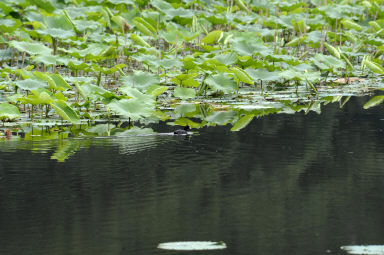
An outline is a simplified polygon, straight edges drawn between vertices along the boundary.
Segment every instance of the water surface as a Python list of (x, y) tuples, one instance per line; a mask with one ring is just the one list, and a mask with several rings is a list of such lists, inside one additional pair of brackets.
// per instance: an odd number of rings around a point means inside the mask
[[(322, 107), (322, 114), (304, 113), (272, 115), (253, 120), (249, 126), (239, 132), (229, 132), (230, 126), (203, 128), (193, 137), (156, 136), (33, 142), (29, 141), (1, 142), (0, 147), (0, 254), (8, 255), (115, 254), (180, 254), (180, 252), (163, 251), (156, 248), (158, 243), (172, 241), (224, 241), (229, 246), (226, 250), (204, 252), (200, 254), (341, 254), (339, 246), (353, 244), (384, 244), (384, 107), (362, 110), (362, 106), (369, 98), (354, 98), (340, 110), (338, 104), (330, 104)], [(82, 148), (62, 163), (50, 158), (56, 149), (64, 143), (76, 144)], [(171, 127), (160, 124), (151, 127), (157, 131), (170, 132)]]

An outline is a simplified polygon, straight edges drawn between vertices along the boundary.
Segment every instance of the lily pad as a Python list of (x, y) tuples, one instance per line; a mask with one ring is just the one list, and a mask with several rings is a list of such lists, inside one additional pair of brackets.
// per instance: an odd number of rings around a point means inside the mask
[(384, 253), (384, 245), (351, 245), (349, 246), (341, 246), (340, 248), (350, 254), (355, 254), (374, 255), (383, 255)]
[(172, 250), (183, 250), (187, 251), (198, 250), (210, 250), (223, 249), (227, 248), (226, 244), (222, 242), (202, 241), (182, 241), (180, 242), (174, 242), (160, 243), (158, 246), (159, 249)]

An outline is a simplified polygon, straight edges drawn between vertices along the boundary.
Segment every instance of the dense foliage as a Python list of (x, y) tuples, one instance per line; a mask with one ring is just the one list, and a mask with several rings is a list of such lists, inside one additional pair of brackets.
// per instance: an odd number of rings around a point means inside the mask
[[(211, 125), (232, 123), (234, 131), (241, 129), (256, 116), (272, 113), (317, 110), (321, 102), (339, 102), (342, 106), (349, 98), (342, 97), (369, 91), (384, 72), (382, 65), (384, 30), (384, 6), (381, 1), (281, 1), (253, 0), (247, 1), (153, 0), (4, 0), (0, 4), (0, 85), (1, 91), (0, 118), (4, 121), (22, 120), (34, 121), (57, 116), (73, 124), (80, 124), (81, 120), (110, 119), (118, 116), (132, 120), (158, 121), (172, 119), (174, 124), (189, 125), (194, 128)], [(361, 82), (356, 86), (344, 86), (342, 83)], [(362, 77), (366, 77), (373, 78), (367, 83), (362, 82)], [(181, 100), (190, 104), (180, 104), (176, 110), (172, 110)], [(382, 102), (382, 98), (367, 106)], [(192, 117), (202, 120), (197, 122)]]

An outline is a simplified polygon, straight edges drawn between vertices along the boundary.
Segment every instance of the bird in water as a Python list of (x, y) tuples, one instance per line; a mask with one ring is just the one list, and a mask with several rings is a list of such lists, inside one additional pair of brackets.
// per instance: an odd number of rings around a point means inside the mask
[(177, 135), (185, 135), (189, 134), (190, 127), (188, 125), (183, 128), (185, 129), (179, 129), (174, 131), (174, 134)]

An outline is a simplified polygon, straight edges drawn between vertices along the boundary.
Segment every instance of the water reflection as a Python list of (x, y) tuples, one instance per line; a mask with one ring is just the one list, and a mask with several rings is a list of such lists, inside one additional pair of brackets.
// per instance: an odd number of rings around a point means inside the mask
[[(229, 249), (212, 252), (216, 254), (323, 254), (327, 251), (338, 255), (340, 246), (351, 244), (382, 244), (384, 233), (384, 174), (382, 170), (384, 151), (382, 106), (362, 112), (361, 107), (368, 99), (352, 98), (341, 111), (338, 105), (330, 104), (322, 108), (322, 114), (270, 115), (253, 121), (242, 132), (229, 132), (230, 127), (207, 127), (199, 130), (199, 134), (187, 139), (171, 136), (144, 136), (140, 138), (117, 138), (72, 140), (64, 144), (43, 141), (37, 148), (47, 153), (35, 153), (31, 150), (14, 147), (10, 141), (1, 145), (0, 162), (0, 254), (179, 254), (155, 249), (160, 242), (191, 240), (225, 241)], [(60, 145), (64, 152), (76, 147), (76, 152), (63, 163), (50, 159)], [(167, 132), (171, 128), (159, 125), (152, 129)]]

